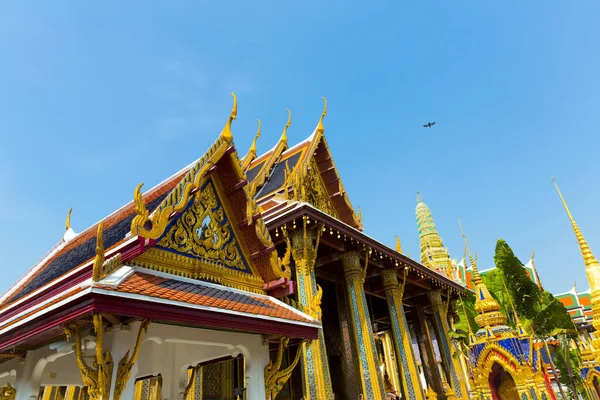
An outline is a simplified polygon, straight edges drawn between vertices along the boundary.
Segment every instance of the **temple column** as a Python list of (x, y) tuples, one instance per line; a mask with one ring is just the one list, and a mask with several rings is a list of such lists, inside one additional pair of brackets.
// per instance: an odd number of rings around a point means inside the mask
[(346, 286), (350, 308), (351, 322), (353, 329), (354, 342), (356, 347), (359, 359), (360, 375), (362, 387), (362, 393), (366, 399), (383, 399), (385, 394), (382, 382), (382, 378), (378, 372), (376, 366), (377, 362), (376, 351), (369, 313), (364, 290), (364, 282), (366, 269), (361, 266), (360, 252), (352, 251), (344, 253), (340, 256), (344, 269)]
[(404, 286), (399, 284), (396, 270), (392, 269), (385, 269), (383, 272), (383, 283), (386, 295), (396, 353), (396, 359), (398, 367), (401, 372), (404, 395), (404, 399), (421, 400), (424, 398), (419, 375), (415, 356), (413, 350), (410, 333), (406, 319), (402, 302)]
[(446, 370), (450, 376), (449, 383), (454, 391), (458, 399), (468, 399), (468, 392), (465, 384), (467, 377), (462, 376), (460, 380), (459, 376), (460, 368), (457, 361), (453, 356), (452, 347), (453, 345), (448, 334), (450, 329), (447, 319), (447, 308), (443, 301), (439, 291), (434, 291), (429, 293), (429, 298), (433, 306), (434, 325), (439, 344), (442, 360), (445, 366)]
[[(292, 255), (295, 263), (298, 294), (298, 302), (306, 313), (317, 319), (321, 322), (321, 310), (320, 306), (322, 293), (321, 288), (317, 285), (314, 268), (318, 244), (313, 243), (320, 238), (320, 231), (310, 230), (306, 228), (306, 220), (304, 220), (304, 228), (291, 233), (292, 249)], [(302, 345), (302, 357), (303, 391), (305, 399), (320, 399), (327, 400), (333, 398), (332, 388), (323, 330), (319, 328), (318, 339)]]
[(431, 386), (435, 393), (437, 393), (439, 399), (445, 399), (445, 393), (443, 388), (442, 379), (437, 364), (435, 353), (433, 347), (433, 342), (429, 333), (429, 329), (424, 311), (422, 307), (415, 307), (417, 314), (417, 322), (414, 326), (421, 357), (423, 369), (428, 386)]
[(360, 374), (356, 367), (357, 354), (353, 345), (351, 324), (350, 319), (350, 314), (348, 311), (348, 303), (345, 289), (340, 285), (336, 285), (337, 303), (338, 311), (339, 315), (340, 333), (342, 341), (343, 355), (343, 371), (347, 398), (357, 399), (360, 392), (359, 376)]

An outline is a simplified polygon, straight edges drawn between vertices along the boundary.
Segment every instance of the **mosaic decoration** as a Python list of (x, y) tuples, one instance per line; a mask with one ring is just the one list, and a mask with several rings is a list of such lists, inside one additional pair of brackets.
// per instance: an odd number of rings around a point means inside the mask
[(233, 231), (220, 200), (216, 194), (213, 184), (209, 181), (205, 183), (194, 199), (177, 219), (168, 227), (166, 232), (157, 242), (156, 247), (220, 265), (220, 266), (242, 272), (252, 273), (235, 238)]

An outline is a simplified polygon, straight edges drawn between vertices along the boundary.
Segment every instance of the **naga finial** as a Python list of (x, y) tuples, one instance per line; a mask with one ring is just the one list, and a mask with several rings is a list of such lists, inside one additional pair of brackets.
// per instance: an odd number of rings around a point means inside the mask
[(399, 237), (397, 235), (396, 238), (396, 250), (397, 252), (402, 254), (401, 241)]
[(237, 99), (234, 93), (232, 91), (231, 95), (233, 98), (233, 105), (231, 113), (227, 123), (226, 124), (221, 134), (222, 138), (228, 143), (230, 144), (233, 142), (233, 138), (231, 130), (231, 127), (232, 121), (236, 119), (237, 115)]
[(258, 124), (258, 129), (256, 134), (253, 140), (250, 151), (254, 153), (252, 154), (256, 154), (257, 148), (256, 150), (256, 145), (257, 141), (261, 134), (261, 122), (258, 118), (257, 120)]
[(283, 130), (283, 132), (280, 140), (284, 142), (285, 143), (287, 143), (287, 130), (291, 124), (291, 112), (290, 110), (286, 108), (286, 109), (288, 113), (288, 119), (286, 124)]
[(317, 131), (318, 132), (323, 135), (324, 131), (323, 119), (327, 114), (327, 101), (325, 97), (322, 97), (322, 98), (324, 102), (324, 108), (318, 124)]
[(67, 230), (71, 229), (71, 215), (73, 208), (71, 207), (68, 212), (68, 214), (66, 220), (66, 230), (69, 231)]
[(97, 231), (96, 242), (96, 255), (94, 260), (93, 269), (93, 281), (96, 282), (100, 280), (101, 271), (105, 260), (104, 253), (103, 228), (103, 220), (98, 225)]

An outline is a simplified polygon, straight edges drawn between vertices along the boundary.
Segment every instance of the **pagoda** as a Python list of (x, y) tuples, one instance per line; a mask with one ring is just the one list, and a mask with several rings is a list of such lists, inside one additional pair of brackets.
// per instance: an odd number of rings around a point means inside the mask
[(474, 397), (484, 400), (556, 400), (551, 384), (542, 360), (540, 349), (541, 345), (534, 342), (533, 337), (527, 334), (515, 314), (517, 322), (516, 329), (506, 326), (507, 318), (481, 278), (476, 263), (471, 254), (464, 232), (463, 237), (474, 276), (475, 308), (478, 315), (474, 320), (480, 329), (474, 334), (469, 327), (469, 338), (471, 379)]
[(600, 264), (593, 254), (578, 225), (574, 219), (566, 202), (554, 178), (552, 178), (556, 189), (570, 221), (583, 258), (587, 277), (590, 287), (592, 319), (592, 327), (593, 333), (583, 329), (583, 334), (580, 338), (580, 349), (583, 361), (580, 373), (589, 396), (593, 399), (600, 399), (600, 338), (597, 333), (600, 331)]
[(417, 194), (416, 218), (420, 242), (420, 256), (422, 264), (453, 280), (465, 284), (464, 276), (465, 271), (461, 264), (451, 259), (448, 250), (444, 245), (441, 237), (438, 232), (431, 212), (428, 206), (422, 200), (420, 193)]

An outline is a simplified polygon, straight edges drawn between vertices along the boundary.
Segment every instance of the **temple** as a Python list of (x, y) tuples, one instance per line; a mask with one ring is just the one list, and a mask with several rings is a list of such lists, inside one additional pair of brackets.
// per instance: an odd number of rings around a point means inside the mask
[(466, 290), (449, 271), (450, 261), (430, 217), (421, 205), (426, 266), (368, 236), (341, 180), (323, 131), (326, 105), (313, 133), (295, 146), (288, 146), (291, 112), (278, 142), (262, 156), (256, 152), (260, 128), (248, 152), (239, 158), (233, 141), (232, 126), (238, 111), (234, 95), (234, 107), (220, 135), (205, 154), (146, 193), (139, 184), (132, 201), (79, 234), (71, 227), (71, 211), (61, 241), (0, 299), (0, 384), (4, 398), (21, 400), (150, 399), (358, 399), (384, 399), (388, 393), (399, 393), (405, 399), (469, 399), (465, 365), (455, 356), (456, 348), (449, 335), (457, 300)]
[(499, 304), (493, 297), (482, 280), (477, 268), (476, 262), (471, 255), (466, 238), (463, 232), (465, 243), (473, 273), (475, 288), (475, 309), (478, 314), (475, 321), (479, 328), (474, 334), (469, 327), (470, 367), (470, 372), (473, 385), (474, 397), (478, 397), (482, 400), (557, 400), (541, 356), (541, 344), (534, 341), (533, 336), (527, 333), (521, 324), (515, 312), (517, 327), (513, 329), (506, 325), (507, 317), (501, 312)]
[(583, 329), (579, 339), (581, 356), (583, 361), (580, 373), (589, 399), (600, 399), (600, 338), (597, 333), (600, 329), (600, 292), (600, 264), (593, 254), (578, 225), (573, 217), (567, 204), (554, 178), (552, 178), (556, 189), (569, 219), (582, 255), (587, 277), (590, 287), (591, 307), (593, 315), (591, 329)]

